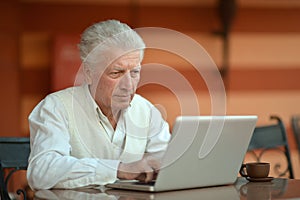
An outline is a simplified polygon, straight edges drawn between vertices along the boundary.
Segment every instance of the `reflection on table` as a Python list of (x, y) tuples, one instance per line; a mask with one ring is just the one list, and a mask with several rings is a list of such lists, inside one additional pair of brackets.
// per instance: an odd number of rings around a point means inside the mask
[(107, 200), (138, 200), (155, 199), (159, 200), (176, 199), (180, 200), (185, 199), (220, 199), (224, 200), (228, 199), (232, 200), (239, 199), (262, 200), (267, 199), (283, 199), (300, 198), (300, 180), (292, 179), (281, 179), (277, 178), (269, 182), (250, 182), (243, 178), (238, 178), (235, 184), (233, 185), (220, 186), (203, 188), (182, 190), (156, 193), (144, 192), (138, 192), (103, 188), (91, 189), (63, 190), (42, 190), (35, 192), (35, 200), (50, 199), (69, 199), (84, 200), (88, 199)]

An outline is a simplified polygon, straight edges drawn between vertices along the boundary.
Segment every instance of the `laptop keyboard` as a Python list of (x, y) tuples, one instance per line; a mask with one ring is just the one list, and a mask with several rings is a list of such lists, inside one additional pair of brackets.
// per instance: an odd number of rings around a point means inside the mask
[(136, 185), (146, 185), (153, 186), (155, 183), (155, 179), (154, 181), (146, 182), (148, 183), (142, 182), (135, 182)]

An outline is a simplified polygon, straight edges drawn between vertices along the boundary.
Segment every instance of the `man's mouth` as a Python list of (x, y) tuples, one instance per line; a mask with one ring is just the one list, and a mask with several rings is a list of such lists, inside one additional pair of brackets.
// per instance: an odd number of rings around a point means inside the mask
[(131, 97), (130, 93), (129, 95), (116, 95), (114, 96), (122, 98)]
[(128, 95), (114, 95), (116, 98), (121, 99), (127, 99), (125, 100), (130, 99), (132, 98), (132, 95), (130, 94), (126, 94)]

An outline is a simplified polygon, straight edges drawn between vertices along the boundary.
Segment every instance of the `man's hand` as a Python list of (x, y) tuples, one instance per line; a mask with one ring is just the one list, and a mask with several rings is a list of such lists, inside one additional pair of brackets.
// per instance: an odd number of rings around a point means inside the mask
[(144, 182), (149, 182), (155, 179), (161, 165), (160, 160), (151, 156), (145, 156), (142, 160), (130, 163), (120, 163), (118, 168), (117, 177), (120, 179), (124, 179), (131, 180), (135, 179)]

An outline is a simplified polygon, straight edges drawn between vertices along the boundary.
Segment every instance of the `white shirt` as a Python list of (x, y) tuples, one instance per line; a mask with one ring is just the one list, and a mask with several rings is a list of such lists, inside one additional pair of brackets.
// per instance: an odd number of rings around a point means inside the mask
[(144, 153), (164, 151), (166, 149), (170, 136), (168, 124), (164, 121), (159, 112), (151, 103), (142, 97), (136, 94), (131, 103), (130, 107), (122, 111), (115, 130), (114, 130), (106, 117), (102, 113), (90, 93), (87, 85), (73, 87), (50, 94), (36, 106), (29, 116), (30, 133), (31, 143), (31, 151), (27, 173), (28, 184), (34, 189), (65, 188), (73, 188), (97, 185), (103, 185), (114, 182), (117, 178), (117, 169), (120, 162), (133, 162), (141, 159)]

